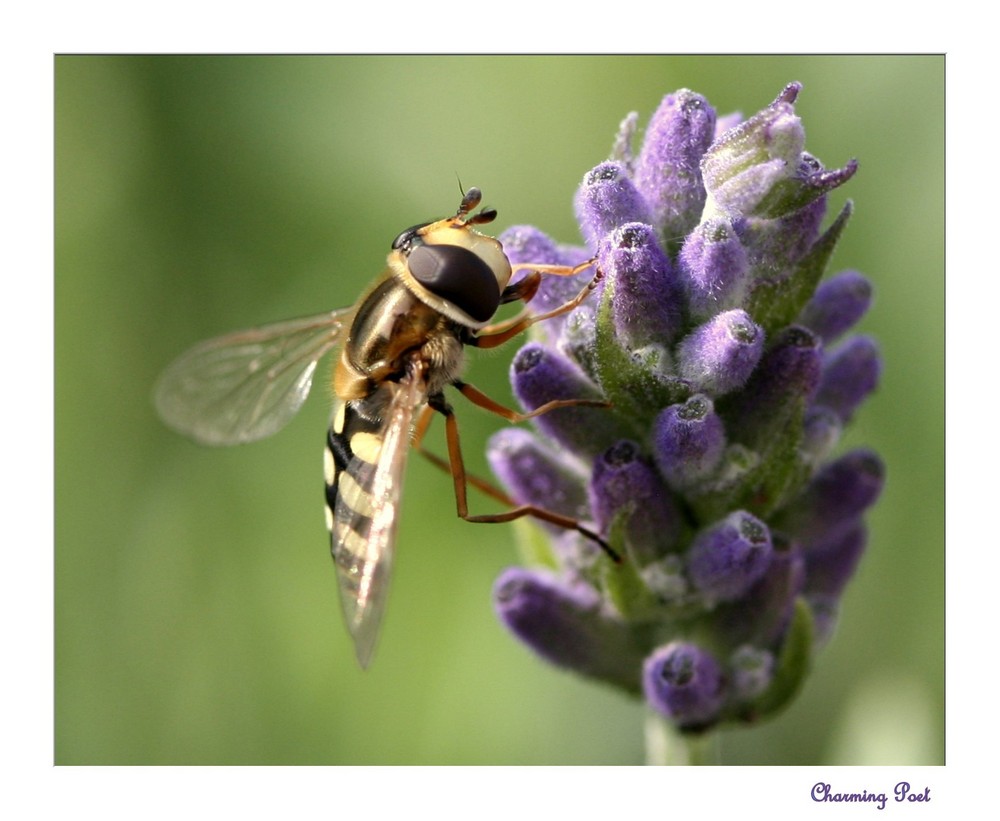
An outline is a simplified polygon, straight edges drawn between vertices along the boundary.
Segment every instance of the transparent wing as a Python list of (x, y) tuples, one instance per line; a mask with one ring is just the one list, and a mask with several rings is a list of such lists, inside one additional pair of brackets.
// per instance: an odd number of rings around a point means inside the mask
[(424, 403), (426, 397), (423, 375), (410, 373), (397, 384), (389, 383), (382, 388), (395, 391), (384, 415), (382, 430), (371, 441), (380, 441), (377, 451), (367, 446), (363, 455), (358, 449), (338, 481), (338, 494), (332, 529), (332, 551), (337, 569), (341, 601), (345, 619), (354, 642), (357, 658), (362, 667), (367, 667), (374, 649), (385, 605), (393, 559), (403, 476), (410, 444), (409, 440), (415, 409)]
[(212, 445), (229, 445), (252, 441), (271, 435), (284, 426), (299, 409), (309, 392), (317, 361), (336, 344), (352, 308), (296, 319), (217, 337), (198, 344), (175, 360), (161, 375), (154, 390), (154, 403), (163, 421), (177, 431), (203, 444)]

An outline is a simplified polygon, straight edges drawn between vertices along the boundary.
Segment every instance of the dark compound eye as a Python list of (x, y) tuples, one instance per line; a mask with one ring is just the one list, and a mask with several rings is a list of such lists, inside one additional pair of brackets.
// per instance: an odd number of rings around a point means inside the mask
[(409, 271), (417, 281), (435, 295), (451, 302), (478, 322), (485, 322), (491, 318), (499, 306), (500, 294), (496, 278), (488, 264), (473, 252), (463, 247), (452, 245), (419, 245), (412, 250), (408, 258)]

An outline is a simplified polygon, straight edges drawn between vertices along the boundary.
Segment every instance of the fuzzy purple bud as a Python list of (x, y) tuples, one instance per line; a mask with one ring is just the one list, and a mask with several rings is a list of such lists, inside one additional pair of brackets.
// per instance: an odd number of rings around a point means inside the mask
[(678, 258), (679, 276), (687, 295), (689, 311), (696, 318), (704, 318), (726, 308), (739, 306), (745, 298), (749, 283), (747, 277), (749, 264), (746, 252), (736, 231), (728, 218), (720, 217), (704, 221), (689, 234), (682, 247)]
[(821, 469), (813, 478), (803, 493), (781, 516), (779, 527), (807, 544), (817, 540), (831, 538), (833, 533), (853, 525), (859, 516), (876, 501), (884, 485), (885, 469), (882, 460), (873, 452), (867, 449), (858, 449), (848, 453)]
[(594, 589), (582, 584), (569, 585), (546, 573), (514, 567), (503, 572), (494, 584), (494, 600), (498, 616), (509, 629), (537, 653), (554, 664), (619, 685), (630, 691), (637, 690), (636, 672), (642, 663), (641, 651), (636, 647), (627, 625), (604, 611), (601, 606), (601, 598)]
[(559, 260), (559, 253), (556, 243), (546, 234), (540, 230), (530, 225), (516, 225), (505, 230), (499, 238), (502, 244), (504, 252), (512, 264), (536, 263), (543, 264), (557, 264)]
[(645, 200), (637, 190), (621, 164), (616, 162), (606, 162), (597, 166), (585, 175), (575, 199), (576, 212), (584, 239), (590, 248), (596, 249), (605, 235), (617, 227), (629, 222), (650, 223), (650, 212)]
[(831, 598), (838, 598), (854, 574), (865, 548), (867, 537), (867, 530), (864, 524), (858, 520), (853, 526), (835, 531), (830, 538), (822, 539), (807, 545), (804, 551), (806, 566), (806, 592), (811, 595), (820, 595)]
[(623, 439), (596, 458), (589, 490), (592, 511), (600, 532), (606, 536), (616, 515), (623, 510), (629, 517), (625, 532), (630, 552), (640, 566), (655, 560), (676, 547), (682, 528), (681, 516), (672, 497), (654, 468), (642, 455), (637, 444)]
[(487, 457), (493, 471), (518, 503), (538, 505), (548, 510), (575, 518), (585, 518), (587, 514), (587, 500), (584, 483), (579, 473), (579, 468), (569, 463), (563, 456), (547, 446), (537, 437), (523, 428), (508, 428), (498, 432), (491, 437), (487, 451)]
[(741, 222), (741, 240), (746, 251), (751, 279), (772, 278), (786, 274), (795, 264), (802, 259), (818, 239), (827, 208), (826, 197), (821, 197), (803, 207), (774, 219), (751, 218)]
[(855, 324), (869, 308), (872, 298), (872, 286), (868, 279), (854, 270), (848, 270), (820, 283), (811, 299), (804, 308), (800, 317), (800, 323), (813, 331), (827, 344), (836, 339)]
[(724, 702), (724, 682), (721, 669), (712, 655), (695, 644), (675, 641), (657, 650), (646, 660), (643, 670), (643, 688), (648, 702), (657, 710), (673, 720), (678, 726), (692, 729), (711, 723), (717, 716)]
[(770, 563), (772, 550), (771, 535), (767, 525), (745, 511), (737, 511), (696, 536), (688, 552), (688, 574), (695, 587), (710, 601), (730, 601), (746, 593), (765, 573)]
[(720, 462), (726, 445), (726, 437), (721, 419), (716, 415), (712, 401), (704, 395), (695, 395), (685, 402), (669, 406), (656, 419), (653, 428), (653, 455), (658, 468), (669, 485), (676, 490), (693, 487), (711, 475)]
[(717, 624), (724, 636), (732, 644), (751, 643), (761, 646), (773, 647), (780, 641), (794, 612), (795, 600), (802, 593), (805, 582), (805, 562), (800, 549), (776, 534), (774, 538), (768, 566), (762, 576), (743, 597), (719, 608), (716, 614)]
[(743, 386), (760, 360), (764, 345), (764, 332), (743, 309), (735, 309), (717, 315), (690, 333), (679, 345), (677, 355), (677, 367), (679, 375), (690, 382), (693, 389), (713, 397), (721, 396)]
[[(511, 379), (515, 394), (525, 410), (532, 411), (551, 400), (602, 400), (600, 391), (577, 366), (555, 351), (538, 343), (533, 342), (526, 345), (516, 354), (511, 367)], [(532, 420), (538, 429), (572, 451), (593, 455), (600, 452), (622, 437), (614, 419), (605, 409), (596, 407), (566, 407), (545, 413)]]
[(808, 330), (794, 325), (782, 331), (764, 355), (741, 394), (736, 397), (728, 418), (732, 419), (731, 436), (752, 448), (764, 447), (771, 438), (779, 434), (787, 423), (798, 402), (811, 400), (819, 383), (822, 358), (820, 341)]
[(820, 385), (814, 400), (816, 404), (832, 409), (844, 423), (849, 421), (858, 407), (877, 387), (881, 369), (881, 362), (877, 345), (869, 336), (856, 336), (846, 341), (839, 347), (828, 354), (824, 362)]
[(653, 208), (653, 216), (664, 238), (683, 236), (697, 223), (705, 202), (705, 189), (702, 183), (700, 161), (714, 138), (716, 122), (715, 109), (701, 96), (685, 88), (665, 97), (649, 122), (636, 168), (636, 186)]
[(653, 341), (671, 340), (681, 324), (680, 297), (680, 286), (669, 259), (660, 247), (651, 226), (638, 222), (631, 222), (617, 228), (600, 243), (598, 262), (606, 277), (605, 287), (614, 289), (611, 307), (613, 324), (621, 341), (630, 348), (640, 347)]

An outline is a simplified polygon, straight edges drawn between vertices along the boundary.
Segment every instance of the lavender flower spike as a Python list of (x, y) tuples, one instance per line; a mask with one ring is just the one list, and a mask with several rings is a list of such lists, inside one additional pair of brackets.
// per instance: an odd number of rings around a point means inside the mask
[[(849, 205), (824, 229), (826, 193), (852, 178), (855, 162), (831, 171), (805, 150), (805, 130), (794, 106), (802, 86), (791, 82), (769, 106), (744, 121), (726, 117), (718, 135), (716, 113), (704, 98), (686, 89), (665, 97), (635, 153), (636, 117), (626, 117), (610, 159), (586, 174), (574, 200), (585, 247), (560, 245), (537, 229), (521, 225), (503, 236), (513, 260), (568, 264), (595, 253), (605, 281), (589, 299), (564, 317), (537, 325), (537, 334), (514, 358), (510, 379), (521, 406), (530, 411), (554, 399), (605, 399), (607, 407), (565, 407), (532, 419), (535, 432), (507, 431), (491, 440), (489, 462), (513, 498), (570, 516), (600, 535), (623, 560), (617, 565), (578, 531), (542, 527), (552, 549), (529, 550), (547, 569), (509, 569), (499, 579), (494, 594), (501, 621), (541, 658), (644, 698), (658, 722), (685, 737), (719, 726), (757, 721), (781, 712), (804, 684), (813, 657), (830, 637), (844, 589), (860, 564), (867, 538), (864, 515), (881, 493), (886, 469), (873, 450), (836, 453), (842, 432), (877, 385), (881, 362), (873, 340), (848, 333), (871, 302), (871, 287), (861, 275), (850, 271), (822, 281), (830, 259), (851, 213)], [(570, 278), (548, 278), (531, 306), (553, 309), (580, 286)]]

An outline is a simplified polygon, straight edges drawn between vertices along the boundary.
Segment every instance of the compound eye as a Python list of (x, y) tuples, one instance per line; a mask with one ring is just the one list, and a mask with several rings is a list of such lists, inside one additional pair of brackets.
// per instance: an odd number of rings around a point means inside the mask
[(452, 303), (478, 322), (484, 322), (490, 319), (498, 308), (500, 299), (499, 287), (493, 271), (485, 261), (473, 252), (461, 246), (445, 245), (421, 245), (413, 248), (408, 258), (409, 271), (417, 281), (435, 295)]

